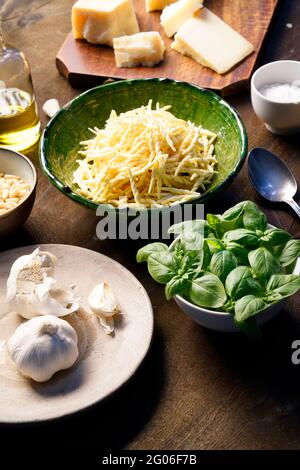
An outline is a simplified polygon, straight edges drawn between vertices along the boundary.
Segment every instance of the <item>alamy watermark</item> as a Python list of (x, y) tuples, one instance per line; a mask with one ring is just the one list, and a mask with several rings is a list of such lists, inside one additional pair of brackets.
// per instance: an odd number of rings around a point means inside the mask
[(170, 207), (164, 208), (153, 207), (149, 210), (142, 206), (136, 207), (124, 207), (120, 209), (116, 209), (112, 207), (108, 209), (102, 206), (98, 207), (96, 215), (101, 218), (97, 225), (96, 232), (97, 236), (100, 240), (111, 239), (151, 240), (170, 239), (171, 235), (167, 232), (172, 225), (187, 221), (194, 219), (204, 219), (204, 205), (200, 204), (187, 204), (183, 205), (175, 205)]
[(300, 363), (300, 340), (294, 340), (291, 346), (291, 347), (294, 351), (291, 356), (291, 360), (294, 365), (299, 365)]

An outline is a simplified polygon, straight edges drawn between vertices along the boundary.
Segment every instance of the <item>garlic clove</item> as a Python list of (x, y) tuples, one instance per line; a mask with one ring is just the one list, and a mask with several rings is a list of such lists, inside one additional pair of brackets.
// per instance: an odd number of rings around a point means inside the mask
[(47, 315), (34, 318), (20, 325), (16, 330), (7, 343), (7, 350), (10, 357), (15, 364), (20, 373), (38, 382), (44, 382), (48, 380), (58, 371), (70, 368), (75, 362), (79, 356), (77, 334), (73, 327), (66, 321), (51, 315)]
[(52, 98), (52, 99), (47, 100), (44, 104), (42, 108), (44, 112), (47, 116), (51, 118), (59, 111), (61, 107), (59, 101), (56, 99)]
[(106, 334), (111, 335), (114, 331), (114, 321), (113, 316), (120, 313), (120, 309), (113, 291), (108, 283), (102, 282), (95, 286), (90, 293), (88, 299), (88, 303), (91, 310), (96, 315)]
[(89, 295), (88, 300), (89, 306), (95, 314), (100, 315), (104, 317), (111, 317), (116, 314), (120, 313), (120, 309), (117, 302), (115, 295), (108, 283), (102, 282), (93, 288)]

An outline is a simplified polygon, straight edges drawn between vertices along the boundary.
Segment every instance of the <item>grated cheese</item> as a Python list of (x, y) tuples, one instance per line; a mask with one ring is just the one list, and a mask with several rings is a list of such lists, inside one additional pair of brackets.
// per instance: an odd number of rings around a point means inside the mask
[(147, 105), (124, 113), (118, 114), (113, 110), (103, 129), (96, 128), (90, 130), (95, 136), (91, 139), (81, 143), (83, 150), (79, 152), (84, 158), (77, 160), (78, 166), (73, 175), (76, 192), (96, 203), (106, 203), (117, 207), (142, 205), (146, 207), (171, 205), (191, 200), (199, 197), (199, 188), (204, 191), (216, 172), (217, 161), (214, 151), (215, 134), (196, 125), (191, 122), (176, 118), (169, 110), (171, 106), (160, 107), (158, 103), (153, 110), (151, 99)]

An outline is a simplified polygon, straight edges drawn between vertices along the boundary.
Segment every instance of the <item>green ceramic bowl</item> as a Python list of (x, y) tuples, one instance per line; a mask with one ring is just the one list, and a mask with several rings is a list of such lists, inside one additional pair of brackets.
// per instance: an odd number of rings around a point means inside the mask
[[(176, 117), (191, 121), (208, 129), (218, 135), (215, 150), (218, 161), (218, 172), (206, 192), (192, 203), (203, 203), (216, 196), (230, 184), (240, 171), (245, 160), (247, 152), (247, 134), (244, 126), (237, 112), (219, 96), (210, 91), (186, 83), (173, 81), (168, 79), (139, 79), (114, 82), (91, 89), (77, 97), (58, 112), (48, 124), (42, 136), (40, 148), (40, 159), (42, 168), (52, 183), (68, 197), (95, 210), (98, 205), (77, 194), (71, 178), (76, 167), (76, 162), (81, 141), (90, 138), (91, 134), (88, 128), (104, 126), (113, 108), (118, 113), (127, 111), (147, 104), (150, 98), (154, 103), (159, 102), (161, 106), (172, 105), (171, 111)], [(108, 211), (111, 206), (100, 205)]]

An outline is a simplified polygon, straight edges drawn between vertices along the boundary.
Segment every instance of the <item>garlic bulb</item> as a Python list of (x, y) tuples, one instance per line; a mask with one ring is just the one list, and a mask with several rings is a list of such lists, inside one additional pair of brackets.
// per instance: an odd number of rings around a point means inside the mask
[(114, 323), (113, 316), (121, 312), (120, 310), (114, 293), (108, 283), (102, 282), (93, 288), (89, 295), (88, 299), (88, 303), (90, 308), (98, 317), (100, 322), (104, 328), (107, 334), (111, 334), (114, 330)]
[(54, 273), (56, 258), (50, 253), (41, 251), (37, 249), (30, 255), (23, 256), (16, 260), (12, 267), (7, 283), (7, 300), (11, 309), (18, 313), (26, 319), (30, 319), (39, 315), (53, 315), (60, 317), (76, 312), (79, 307), (79, 303), (71, 289), (64, 289), (58, 286), (56, 280), (51, 277)]
[(48, 380), (58, 371), (70, 368), (75, 362), (79, 354), (77, 344), (78, 340), (76, 332), (72, 326), (66, 321), (51, 315), (46, 315), (33, 318), (19, 326), (9, 340), (7, 346), (9, 355), (19, 371), (25, 376), (33, 379), (38, 382), (44, 382)]

